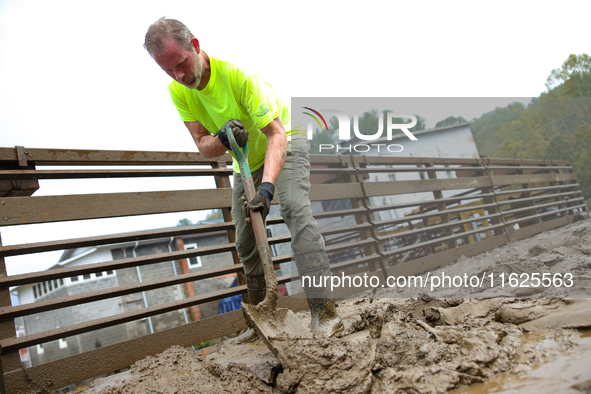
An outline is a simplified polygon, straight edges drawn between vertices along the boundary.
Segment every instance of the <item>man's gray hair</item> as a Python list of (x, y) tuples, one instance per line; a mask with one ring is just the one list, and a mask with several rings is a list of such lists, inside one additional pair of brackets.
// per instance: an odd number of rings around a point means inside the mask
[(158, 55), (164, 52), (166, 41), (169, 39), (176, 43), (180, 48), (189, 50), (193, 47), (190, 41), (194, 36), (182, 22), (174, 19), (166, 19), (166, 17), (162, 17), (150, 26), (145, 36), (144, 48), (153, 56)]

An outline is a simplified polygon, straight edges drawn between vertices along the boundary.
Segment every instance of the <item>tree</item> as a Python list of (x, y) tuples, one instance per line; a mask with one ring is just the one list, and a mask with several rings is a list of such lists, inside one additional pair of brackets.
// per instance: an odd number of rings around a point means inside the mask
[[(426, 127), (426, 119), (422, 117), (417, 114), (414, 114), (415, 117), (417, 121), (416, 125), (411, 128), (408, 129), (409, 131), (414, 132), (424, 130)], [(393, 119), (392, 117), (392, 123), (395, 124), (409, 123), (409, 119), (407, 118), (394, 117)], [(385, 113), (389, 112), (393, 112), (391, 111), (385, 111)]]
[(447, 117), (447, 118), (436, 123), (435, 128), (441, 127), (450, 126), (467, 122), (466, 119), (461, 116), (457, 117), (451, 116)]
[[(380, 115), (376, 109), (371, 109), (373, 110), (365, 112), (358, 119), (359, 130), (360, 134), (369, 135), (375, 134), (379, 128), (379, 117)], [(408, 130), (413, 132), (424, 130), (426, 126), (426, 119), (416, 114), (414, 114), (417, 120), (417, 124)], [(394, 124), (410, 123), (408, 118), (393, 117), (391, 122)], [(387, 121), (387, 114), (394, 111), (386, 110), (381, 113), (383, 117), (383, 136), (385, 132)], [(353, 136), (354, 128), (353, 118), (351, 121), (351, 132)]]
[(525, 109), (525, 105), (520, 102), (514, 102), (505, 107), (497, 107), (494, 110), (484, 114), (470, 125), (471, 130), (480, 154), (491, 157), (496, 156), (495, 151), (499, 145), (504, 142), (499, 131), (506, 123), (515, 121)]
[(591, 195), (591, 100), (591, 57), (584, 54), (569, 56), (560, 68), (552, 70), (546, 82), (548, 91), (535, 98), (526, 106), (520, 103), (513, 103), (504, 108), (498, 108), (482, 116), (470, 126), (480, 153), (487, 156), (530, 159), (565, 160), (572, 164), (584, 196), (588, 199)]
[[(360, 116), (358, 118), (358, 129), (360, 134), (367, 135), (372, 135), (376, 133), (379, 128), (379, 115), (377, 109), (373, 109), (370, 111), (365, 112)], [(352, 135), (354, 135), (354, 119), (351, 119), (350, 130)], [(382, 118), (383, 122), (382, 125), (382, 129), (384, 129), (386, 123), (385, 120), (386, 113), (383, 113)]]
[(219, 219), (223, 217), (222, 211), (221, 209), (212, 210), (212, 211), (206, 215), (206, 220), (214, 220)]
[(549, 92), (563, 85), (568, 91), (562, 93), (562, 97), (568, 96), (573, 97), (589, 97), (590, 90), (580, 89), (591, 82), (591, 56), (585, 54), (577, 55), (571, 54), (563, 64), (561, 68), (552, 70), (546, 81), (546, 86)]
[(409, 130), (416, 131), (425, 130), (426, 128), (426, 119), (416, 114), (414, 114), (417, 119), (417, 124), (412, 128)]
[(193, 225), (192, 221), (190, 219), (184, 218), (179, 220), (176, 226), (180, 227), (183, 226), (188, 226)]

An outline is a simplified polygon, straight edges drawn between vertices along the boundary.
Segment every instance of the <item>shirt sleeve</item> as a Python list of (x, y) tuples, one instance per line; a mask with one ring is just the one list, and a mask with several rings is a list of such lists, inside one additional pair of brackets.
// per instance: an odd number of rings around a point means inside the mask
[(257, 128), (261, 129), (270, 124), (273, 120), (279, 116), (279, 109), (276, 95), (271, 85), (262, 77), (258, 75), (247, 77), (242, 87), (241, 100), (254, 123)]
[(177, 89), (175, 89), (174, 83), (171, 82), (168, 87), (169, 87), (169, 91), (172, 101), (176, 108), (180, 116), (182, 121), (187, 122), (194, 122), (198, 120), (192, 113), (189, 108), (185, 95)]

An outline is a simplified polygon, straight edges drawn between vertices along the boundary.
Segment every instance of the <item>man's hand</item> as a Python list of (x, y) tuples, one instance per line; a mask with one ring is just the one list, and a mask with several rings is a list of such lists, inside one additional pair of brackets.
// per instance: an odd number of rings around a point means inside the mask
[(242, 198), (242, 204), (245, 215), (246, 216), (245, 221), (248, 224), (252, 224), (250, 216), (250, 211), (260, 211), (264, 222), (269, 212), (270, 208), (270, 202), (272, 201), (274, 194), (274, 185), (268, 182), (263, 182), (258, 189), (255, 197), (252, 201), (248, 202), (245, 195)]
[(214, 136), (217, 136), (222, 144), (230, 151), (232, 151), (227, 134), (227, 128), (231, 129), (234, 137), (239, 147), (243, 147), (247, 143), (248, 139), (248, 132), (240, 121), (236, 119), (234, 119), (225, 123), (222, 127)]

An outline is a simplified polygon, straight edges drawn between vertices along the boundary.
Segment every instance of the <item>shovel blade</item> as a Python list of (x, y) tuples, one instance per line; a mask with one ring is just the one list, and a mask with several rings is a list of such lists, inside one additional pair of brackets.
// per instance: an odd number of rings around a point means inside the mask
[(287, 338), (285, 337), (296, 338), (312, 338), (312, 333), (291, 310), (284, 308), (279, 308), (271, 310), (261, 307), (261, 305), (255, 306), (242, 303), (242, 307), (245, 318), (250, 327), (252, 327), (263, 340), (269, 349), (276, 355), (279, 353), (279, 343), (274, 342), (274, 339)]

